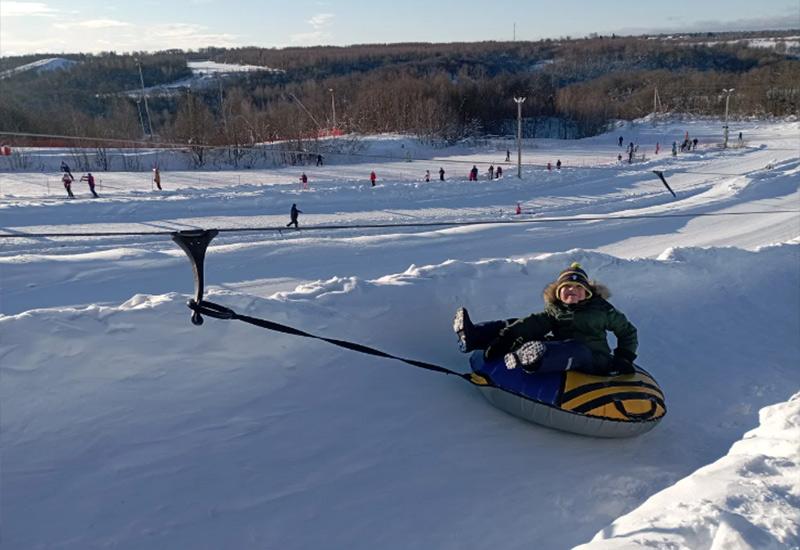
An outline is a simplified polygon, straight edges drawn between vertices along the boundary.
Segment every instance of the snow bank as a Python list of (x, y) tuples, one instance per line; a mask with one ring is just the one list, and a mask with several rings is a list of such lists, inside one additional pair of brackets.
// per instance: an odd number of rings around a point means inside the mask
[[(476, 319), (522, 315), (541, 306), (540, 290), (563, 266), (576, 259), (617, 293), (612, 301), (640, 327), (640, 363), (650, 369), (665, 389), (669, 414), (656, 430), (638, 439), (612, 442), (572, 436), (522, 422), (494, 409), (459, 380), (234, 322), (209, 319), (200, 329), (190, 324), (183, 296), (135, 296), (120, 306), (43, 309), (0, 318), (3, 491), (4, 538), (9, 547), (218, 547), (483, 548), (490, 546), (568, 548), (719, 456), (756, 423), (756, 409), (787, 398), (800, 384), (797, 368), (800, 245), (781, 245), (750, 252), (739, 249), (674, 249), (659, 259), (626, 260), (580, 249), (520, 260), (451, 261), (368, 280), (348, 276), (313, 283), (263, 299), (214, 288), (210, 298), (240, 311), (332, 337), (355, 340), (397, 354), (466, 369), (465, 357), (456, 351), (449, 323), (455, 306), (466, 303)], [(747, 482), (738, 494), (758, 503), (778, 493), (780, 473), (793, 474), (792, 457), (754, 463), (744, 442), (730, 458), (750, 466), (739, 472)], [(789, 536), (797, 505), (772, 524), (776, 541)], [(791, 433), (779, 434), (776, 416), (754, 435), (781, 438), (790, 456)], [(729, 537), (766, 540), (728, 519)], [(772, 509), (768, 502), (752, 515), (739, 514), (760, 526)], [(710, 469), (709, 494), (730, 474)]]
[(718, 550), (759, 550), (800, 548), (800, 417), (800, 392), (785, 402), (763, 408), (759, 413), (760, 425), (734, 444), (726, 456), (698, 470), (667, 489), (651, 497), (639, 508), (620, 518), (596, 535), (592, 542), (576, 548), (583, 550), (650, 548), (684, 548)]

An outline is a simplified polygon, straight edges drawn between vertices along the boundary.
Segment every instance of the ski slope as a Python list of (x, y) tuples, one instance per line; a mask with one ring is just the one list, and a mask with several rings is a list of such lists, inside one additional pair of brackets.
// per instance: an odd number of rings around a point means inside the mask
[[(0, 252), (0, 457), (3, 466), (1, 511), (4, 548), (489, 548), (800, 548), (800, 233), (800, 125), (796, 121), (739, 123), (746, 140), (742, 147), (719, 149), (719, 120), (629, 123), (606, 135), (575, 141), (541, 140), (525, 143), (522, 179), (505, 159), (504, 141), (433, 149), (401, 136), (365, 137), (362, 155), (326, 155), (326, 165), (236, 171), (182, 171), (176, 159), (162, 174), (163, 192), (152, 191), (148, 172), (99, 173), (98, 200), (76, 181), (77, 200), (68, 201), (58, 186), (58, 166), (66, 152), (33, 152), (43, 172), (0, 172), (0, 213), (3, 237)], [(455, 378), (234, 322), (208, 319), (202, 327), (192, 326), (185, 303), (193, 285), (186, 256), (164, 235), (82, 238), (25, 238), (24, 233), (103, 232), (158, 232), (197, 228), (283, 228), (292, 202), (302, 210), (299, 230), (221, 233), (205, 259), (209, 298), (242, 312), (333, 338), (353, 340), (398, 355), (467, 370), (466, 357), (457, 351), (450, 325), (455, 308), (465, 304), (475, 320), (520, 316), (541, 308), (541, 289), (573, 260), (613, 290), (612, 302), (639, 327), (639, 363), (654, 374), (666, 393), (668, 415), (652, 432), (632, 440), (600, 440), (560, 433), (515, 419), (489, 405), (474, 389)], [(648, 157), (632, 164), (616, 162), (620, 134)], [(671, 157), (668, 146), (687, 132), (701, 141), (698, 150)], [(411, 224), (453, 222), (451, 226), (312, 229), (324, 225)], [(504, 166), (503, 179), (487, 180), (488, 163)], [(651, 171), (662, 169), (677, 197), (671, 196)], [(465, 181), (473, 163), (482, 171), (478, 182)], [(296, 185), (302, 170), (311, 177), (309, 190)], [(378, 173), (378, 186), (369, 187), (369, 170)], [(436, 180), (440, 165), (448, 172), (446, 182)], [(543, 168), (559, 159), (561, 171)]]

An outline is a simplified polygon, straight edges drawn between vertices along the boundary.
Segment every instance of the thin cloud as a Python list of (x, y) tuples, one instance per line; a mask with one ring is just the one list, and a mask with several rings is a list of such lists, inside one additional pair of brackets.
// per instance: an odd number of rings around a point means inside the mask
[(126, 22), (108, 19), (96, 19), (92, 20), (88, 20), (69, 23), (57, 23), (53, 25), (54, 28), (61, 29), (73, 29), (77, 28), (90, 29), (104, 29), (126, 27), (132, 26), (131, 24)]
[[(74, 31), (80, 27), (81, 41), (80, 52), (97, 53), (104, 51), (131, 52), (140, 51), (155, 51), (169, 49), (182, 49), (186, 50), (215, 45), (232, 47), (237, 46), (240, 36), (233, 34), (213, 32), (207, 27), (190, 24), (174, 24), (136, 25), (113, 20), (90, 20), (68, 25)], [(59, 52), (78, 51), (71, 33), (54, 32), (46, 33), (35, 41), (9, 33), (3, 37), (3, 54)], [(66, 29), (68, 24), (59, 23), (58, 29)]]
[(52, 17), (57, 14), (57, 10), (50, 8), (47, 4), (38, 2), (28, 2), (4, 1), (0, 3), (0, 14), (3, 17)]
[(307, 21), (313, 30), (308, 32), (292, 34), (290, 37), (290, 43), (297, 45), (310, 45), (319, 44), (329, 40), (331, 36), (327, 30), (330, 26), (335, 14), (327, 13), (321, 13), (313, 16)]
[[(212, 32), (208, 27), (194, 24), (167, 24), (153, 25), (138, 31), (139, 35), (131, 36), (131, 46), (137, 49), (145, 49), (138, 45), (144, 42), (150, 44), (158, 44), (157, 49), (167, 49), (171, 48), (192, 49), (211, 45), (228, 46), (236, 46), (240, 37), (236, 34)], [(156, 49), (149, 45), (146, 49)]]
[(327, 33), (321, 32), (310, 32), (306, 33), (300, 33), (291, 35), (290, 39), (293, 44), (309, 45), (320, 44), (325, 38), (329, 38), (331, 36)]
[(308, 22), (313, 28), (319, 30), (329, 26), (331, 22), (334, 17), (334, 14), (326, 13), (321, 13), (313, 16)]
[(675, 20), (662, 27), (632, 27), (619, 29), (616, 33), (625, 35), (670, 33), (687, 33), (710, 32), (743, 31), (786, 30), (797, 29), (800, 25), (800, 18), (797, 13), (788, 13), (781, 16), (759, 17), (724, 21), (714, 20), (685, 23)]

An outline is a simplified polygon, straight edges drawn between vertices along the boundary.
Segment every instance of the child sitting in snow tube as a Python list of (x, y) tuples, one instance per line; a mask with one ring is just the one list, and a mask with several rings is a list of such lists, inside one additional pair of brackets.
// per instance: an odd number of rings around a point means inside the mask
[[(611, 292), (604, 286), (590, 279), (578, 263), (573, 263), (559, 274), (557, 280), (547, 286), (543, 294), (545, 310), (520, 319), (512, 319), (473, 324), (465, 308), (458, 308), (454, 321), (454, 331), (458, 334), (460, 350), (466, 353), (475, 350), (484, 350), (484, 359), (488, 362), (503, 358), (507, 369), (521, 368), (528, 372), (554, 372), (572, 370), (600, 376), (613, 376), (636, 372), (633, 363), (637, 356), (637, 330), (625, 315), (608, 302)], [(613, 332), (617, 339), (617, 347), (612, 354), (606, 338), (606, 331)]]

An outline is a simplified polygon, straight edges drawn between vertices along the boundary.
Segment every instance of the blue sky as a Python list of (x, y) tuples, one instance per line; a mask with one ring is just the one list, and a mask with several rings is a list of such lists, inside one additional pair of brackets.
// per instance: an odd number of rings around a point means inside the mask
[(664, 2), (603, 2), (595, 0), (491, 0), (402, 0), (398, 1), (312, 0), (277, 1), (273, 0), (126, 0), (48, 0), (36, 1), (0, 0), (0, 56), (49, 52), (150, 51), (169, 48), (195, 49), (210, 45), (233, 47), (248, 45), (274, 47), (417, 41), (434, 42), (512, 40), (515, 30), (518, 41), (593, 34), (637, 34), (647, 32), (686, 32), (717, 30), (800, 28), (800, 0), (715, 0)]

